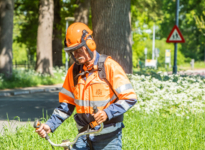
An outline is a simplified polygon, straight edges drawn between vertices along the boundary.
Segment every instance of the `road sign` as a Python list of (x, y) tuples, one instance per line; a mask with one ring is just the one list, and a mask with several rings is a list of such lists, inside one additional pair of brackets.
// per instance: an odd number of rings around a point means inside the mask
[(165, 51), (165, 63), (170, 63), (171, 61), (171, 51), (167, 49)]
[(178, 25), (175, 25), (169, 35), (166, 41), (168, 43), (184, 43), (185, 41), (178, 27), (176, 26)]
[(146, 59), (145, 63), (145, 67), (152, 67), (156, 69), (157, 69), (157, 61), (155, 60), (150, 59)]

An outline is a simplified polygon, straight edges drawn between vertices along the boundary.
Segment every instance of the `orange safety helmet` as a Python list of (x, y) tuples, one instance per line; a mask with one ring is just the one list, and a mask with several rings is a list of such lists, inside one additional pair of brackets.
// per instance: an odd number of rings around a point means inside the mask
[(76, 50), (83, 46), (85, 46), (89, 49), (87, 50), (94, 51), (96, 49), (96, 45), (94, 41), (91, 36), (93, 32), (89, 28), (86, 24), (78, 22), (71, 24), (68, 28), (66, 33), (66, 37), (64, 42), (65, 46), (65, 51), (67, 52), (71, 52)]

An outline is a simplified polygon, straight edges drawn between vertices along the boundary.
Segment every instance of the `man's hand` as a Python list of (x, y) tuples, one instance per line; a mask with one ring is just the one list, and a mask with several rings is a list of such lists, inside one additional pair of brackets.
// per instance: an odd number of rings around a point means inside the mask
[(100, 124), (106, 121), (108, 117), (107, 116), (106, 112), (101, 110), (100, 110), (95, 114), (93, 114), (93, 116), (97, 123)]
[(45, 138), (46, 136), (46, 132), (47, 134), (51, 132), (51, 130), (49, 126), (45, 124), (41, 124), (40, 128), (35, 131), (36, 132), (38, 133), (40, 137)]

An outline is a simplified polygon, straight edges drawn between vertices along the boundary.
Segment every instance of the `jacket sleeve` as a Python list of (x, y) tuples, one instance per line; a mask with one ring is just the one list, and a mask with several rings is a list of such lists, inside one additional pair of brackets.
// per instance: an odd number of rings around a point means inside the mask
[(51, 129), (52, 132), (54, 132), (58, 126), (62, 124), (67, 118), (71, 116), (75, 107), (74, 97), (73, 90), (74, 86), (73, 81), (73, 64), (69, 69), (67, 74), (62, 88), (60, 92), (59, 93), (59, 100), (60, 106), (54, 109), (54, 111), (50, 118), (46, 123)]
[(69, 117), (71, 116), (75, 107), (74, 105), (66, 103), (60, 103), (60, 106), (54, 109), (54, 111), (50, 118), (46, 123), (51, 129), (52, 132), (54, 132), (57, 128), (59, 126)]
[(106, 76), (108, 80), (112, 86), (118, 98), (117, 101), (116, 101), (110, 105), (105, 109), (104, 110), (106, 113), (108, 117), (108, 120), (112, 120), (111, 119), (123, 114), (124, 113), (130, 109), (137, 101), (137, 97), (133, 88), (130, 82), (121, 66), (116, 62), (113, 60), (109, 58), (105, 63), (105, 66)]

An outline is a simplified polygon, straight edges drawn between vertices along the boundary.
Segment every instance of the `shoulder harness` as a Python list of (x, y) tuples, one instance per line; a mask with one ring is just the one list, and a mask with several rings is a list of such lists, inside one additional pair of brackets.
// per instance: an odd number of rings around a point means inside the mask
[(108, 56), (103, 54), (101, 54), (98, 60), (97, 65), (97, 70), (91, 69), (93, 70), (88, 71), (84, 71), (80, 73), (78, 72), (82, 71), (82, 67), (84, 66), (81, 65), (77, 65), (75, 62), (73, 69), (73, 76), (74, 86), (76, 86), (78, 82), (78, 77), (81, 76), (85, 75), (86, 73), (90, 73), (95, 71), (99, 71), (98, 72), (100, 79), (105, 81), (109, 86), (113, 92), (116, 96), (117, 97), (118, 97), (116, 93), (112, 87), (112, 86), (108, 80), (107, 81), (106, 74), (104, 64)]

